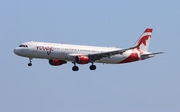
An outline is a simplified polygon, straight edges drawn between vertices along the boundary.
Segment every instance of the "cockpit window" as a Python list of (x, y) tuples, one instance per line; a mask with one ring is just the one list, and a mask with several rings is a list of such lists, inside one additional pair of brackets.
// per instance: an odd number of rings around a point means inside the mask
[(29, 47), (26, 45), (19, 45), (19, 47)]

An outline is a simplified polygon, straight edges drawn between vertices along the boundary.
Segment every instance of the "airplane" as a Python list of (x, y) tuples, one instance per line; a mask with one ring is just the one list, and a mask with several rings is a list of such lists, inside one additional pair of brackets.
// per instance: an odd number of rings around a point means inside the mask
[(16, 48), (14, 49), (14, 53), (17, 55), (24, 57), (28, 57), (29, 61), (28, 66), (32, 66), (32, 59), (35, 58), (46, 59), (48, 60), (50, 65), (55, 66), (57, 66), (65, 64), (68, 62), (72, 62), (74, 65), (72, 68), (73, 71), (79, 71), (79, 66), (78, 68), (77, 64), (87, 64), (91, 63), (90, 67), (88, 68), (91, 70), (96, 70), (96, 65), (95, 67), (94, 63), (113, 64), (119, 64), (133, 62), (147, 59), (153, 57), (157, 54), (160, 54), (164, 52), (158, 52), (154, 53), (148, 52), (148, 50), (153, 29), (151, 28), (146, 28), (145, 30), (133, 47), (127, 48), (125, 49), (113, 47), (100, 47), (96, 46), (76, 45), (60, 43), (35, 42), (34, 41), (30, 42), (27, 42), (23, 43)]

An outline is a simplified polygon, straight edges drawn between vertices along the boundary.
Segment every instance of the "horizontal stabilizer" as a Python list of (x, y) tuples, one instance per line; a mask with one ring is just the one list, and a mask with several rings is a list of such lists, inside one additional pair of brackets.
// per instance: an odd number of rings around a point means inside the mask
[(150, 58), (156, 56), (154, 55), (165, 53), (163, 52), (155, 52), (157, 53), (144, 54), (141, 55), (141, 59), (143, 60), (144, 59)]

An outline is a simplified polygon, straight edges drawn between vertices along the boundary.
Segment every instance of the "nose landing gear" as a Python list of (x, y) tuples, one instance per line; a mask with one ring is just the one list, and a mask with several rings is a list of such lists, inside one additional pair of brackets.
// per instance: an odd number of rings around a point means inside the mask
[(29, 62), (30, 61), (28, 64), (28, 66), (32, 66), (32, 58), (29, 58)]

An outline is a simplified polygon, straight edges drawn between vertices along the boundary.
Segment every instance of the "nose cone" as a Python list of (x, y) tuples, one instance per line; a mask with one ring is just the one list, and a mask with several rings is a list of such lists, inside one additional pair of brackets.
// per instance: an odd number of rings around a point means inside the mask
[(17, 54), (17, 49), (14, 49), (14, 53)]
[(16, 49), (14, 49), (14, 53), (17, 55), (19, 55), (19, 51), (16, 47)]

